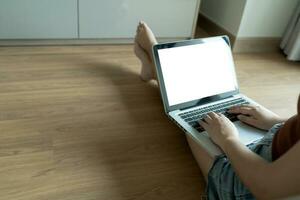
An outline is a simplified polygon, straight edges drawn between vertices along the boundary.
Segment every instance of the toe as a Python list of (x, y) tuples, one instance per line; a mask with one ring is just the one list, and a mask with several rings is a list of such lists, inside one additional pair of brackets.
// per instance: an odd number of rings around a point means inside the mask
[(142, 28), (141, 26), (142, 26), (141, 22), (140, 21), (136, 29), (136, 34), (138, 35)]
[(144, 34), (145, 34), (143, 29), (140, 29), (138, 33), (137, 33), (135, 38), (135, 42), (138, 43), (141, 48), (143, 48), (143, 39), (144, 41), (143, 37), (144, 39)]
[(141, 24), (141, 29), (143, 30), (147, 30), (147, 26), (146, 23), (142, 23), (144, 24)]
[(134, 50), (136, 55), (141, 59), (142, 59), (143, 62), (149, 61), (149, 58), (145, 51), (140, 46), (138, 43), (135, 43), (134, 46)]
[(142, 31), (144, 28), (144, 24), (142, 22), (141, 25), (140, 23), (138, 27), (139, 31)]
[(146, 29), (150, 29), (147, 23), (145, 22), (143, 22), (142, 25), (143, 28)]

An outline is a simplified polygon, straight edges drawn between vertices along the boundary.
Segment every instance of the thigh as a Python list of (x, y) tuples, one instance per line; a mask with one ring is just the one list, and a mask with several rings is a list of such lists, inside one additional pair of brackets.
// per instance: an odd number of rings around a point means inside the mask
[(191, 150), (198, 165), (201, 170), (204, 177), (207, 183), (208, 172), (210, 171), (210, 170), (212, 166), (214, 159), (201, 145), (194, 141), (194, 139), (188, 134), (186, 134), (186, 137)]
[[(226, 155), (219, 155), (214, 161), (211, 169), (208, 174), (208, 182), (207, 191), (208, 199), (241, 199), (245, 200), (252, 199), (256, 199), (243, 183), (235, 172), (234, 169)], [(248, 145), (249, 149), (264, 159), (269, 162), (271, 162), (271, 154), (273, 133), (270, 132), (261, 140), (255, 143)]]

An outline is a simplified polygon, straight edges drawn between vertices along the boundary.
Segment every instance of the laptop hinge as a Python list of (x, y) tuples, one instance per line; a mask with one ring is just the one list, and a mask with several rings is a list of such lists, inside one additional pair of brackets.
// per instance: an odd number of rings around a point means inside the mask
[(186, 107), (179, 109), (181, 111), (189, 109), (200, 105), (202, 104), (197, 104), (195, 105)]
[(225, 98), (213, 101), (207, 101), (203, 102), (201, 101), (198, 103), (191, 106), (189, 106), (179, 109), (181, 111), (189, 109), (195, 107), (203, 105), (208, 103), (217, 101), (227, 99), (234, 97), (234, 95), (230, 95), (232, 96), (229, 96)]

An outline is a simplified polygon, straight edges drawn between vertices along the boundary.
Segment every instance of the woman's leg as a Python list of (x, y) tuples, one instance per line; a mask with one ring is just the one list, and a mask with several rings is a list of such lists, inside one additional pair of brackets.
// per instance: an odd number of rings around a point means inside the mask
[(190, 135), (186, 134), (186, 137), (191, 150), (196, 161), (201, 170), (204, 177), (207, 183), (207, 180), (209, 171), (211, 168), (214, 161), (214, 158), (200, 145), (194, 141)]
[[(142, 63), (141, 78), (146, 81), (150, 80), (155, 79), (155, 67), (152, 52), (152, 46), (158, 43), (153, 33), (149, 27), (144, 22), (140, 22), (138, 26), (136, 35), (135, 39), (135, 43), (134, 47), (135, 53)], [(207, 180), (207, 176), (210, 169), (213, 163), (214, 158), (202, 147), (192, 139), (190, 135), (186, 135), (187, 140), (193, 154), (206, 180)]]
[(140, 22), (137, 28), (134, 46), (134, 51), (137, 57), (138, 57), (142, 64), (141, 73), (141, 77), (144, 81), (148, 81), (154, 79), (155, 79), (156, 76), (154, 60), (152, 56), (152, 46), (158, 43), (154, 35), (149, 27), (144, 22)]

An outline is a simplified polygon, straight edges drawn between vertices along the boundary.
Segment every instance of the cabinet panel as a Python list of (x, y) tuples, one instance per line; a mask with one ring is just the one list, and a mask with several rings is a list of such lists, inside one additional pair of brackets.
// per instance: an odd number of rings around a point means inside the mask
[(142, 20), (146, 21), (158, 37), (190, 37), (192, 34), (192, 29), (198, 0), (120, 0), (79, 0), (79, 14), (80, 38), (132, 38), (135, 33), (138, 21)]
[(78, 26), (77, 4), (77, 0), (1, 0), (0, 11), (0, 39), (51, 39), (74, 38), (78, 38)]

